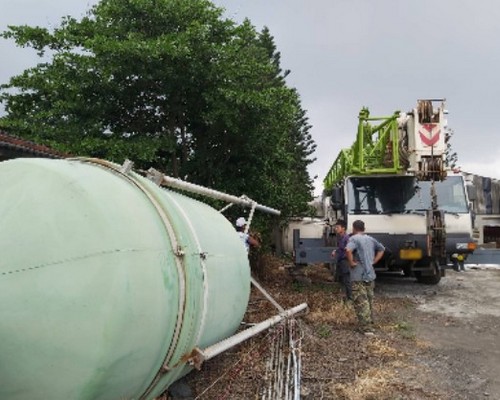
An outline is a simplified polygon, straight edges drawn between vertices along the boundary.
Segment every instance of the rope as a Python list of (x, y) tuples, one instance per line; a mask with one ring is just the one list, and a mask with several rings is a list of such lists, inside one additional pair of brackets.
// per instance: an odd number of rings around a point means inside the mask
[(245, 199), (252, 202), (252, 208), (251, 208), (249, 216), (246, 227), (245, 228), (245, 233), (247, 234), (249, 230), (257, 204), (256, 202), (245, 196), (243, 197), (247, 198)]
[(234, 203), (230, 203), (224, 207), (218, 211), (221, 213), (222, 213), (234, 205)]
[[(221, 209), (220, 208), (219, 212), (222, 213), (234, 205), (234, 203), (229, 203)], [(245, 200), (250, 200), (246, 195), (242, 195), (238, 198)]]

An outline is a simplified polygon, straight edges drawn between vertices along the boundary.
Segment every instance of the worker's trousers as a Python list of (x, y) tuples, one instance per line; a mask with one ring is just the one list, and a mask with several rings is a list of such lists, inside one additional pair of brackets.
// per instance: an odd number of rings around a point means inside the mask
[(374, 287), (375, 286), (373, 281), (370, 282), (358, 281), (351, 282), (352, 287), (353, 301), (355, 310), (358, 320), (361, 329), (365, 329), (370, 328), (373, 324), (373, 309)]

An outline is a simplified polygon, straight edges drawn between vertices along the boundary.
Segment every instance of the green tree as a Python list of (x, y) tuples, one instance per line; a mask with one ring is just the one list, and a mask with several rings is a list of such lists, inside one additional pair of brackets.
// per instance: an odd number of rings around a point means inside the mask
[(315, 145), (309, 133), (310, 128), (297, 91), (286, 86), (287, 71), (281, 71), (279, 53), (268, 30), (258, 33), (248, 20), (238, 24), (222, 17), (222, 10), (205, 0), (102, 0), (80, 20), (65, 16), (60, 26), (50, 31), (42, 27), (12, 26), (1, 35), (7, 39), (14, 39), (17, 45), (32, 48), (51, 59), (12, 78), (9, 83), (1, 86), (0, 99), (5, 105), (7, 115), (0, 119), (0, 127), (12, 133), (70, 153), (104, 158), (119, 162), (129, 157), (141, 168), (154, 167), (172, 175), (234, 194), (244, 193), (262, 203), (281, 209), (285, 216), (302, 212), (311, 196), (312, 183), (307, 171)]

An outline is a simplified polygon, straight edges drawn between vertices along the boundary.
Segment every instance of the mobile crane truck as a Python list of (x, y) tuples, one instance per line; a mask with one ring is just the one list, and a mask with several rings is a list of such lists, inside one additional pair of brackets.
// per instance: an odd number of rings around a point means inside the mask
[(372, 117), (366, 107), (360, 111), (357, 137), (351, 148), (342, 150), (325, 177), (323, 199), (330, 199), (326, 214), (330, 230), (338, 218), (346, 220), (349, 227), (354, 220), (361, 219), (366, 223), (367, 232), (386, 246), (386, 255), (375, 267), (376, 271), (400, 271), (408, 276), (415, 276), (419, 282), (427, 284), (438, 284), (446, 268), (459, 268), (476, 246), (472, 238), (473, 217), (469, 200), (474, 197), (474, 187), (467, 185), (461, 173), (448, 167), (447, 150), (450, 135), (445, 118), (444, 99), (418, 100), (416, 108), (406, 113), (398, 111), (388, 117)]

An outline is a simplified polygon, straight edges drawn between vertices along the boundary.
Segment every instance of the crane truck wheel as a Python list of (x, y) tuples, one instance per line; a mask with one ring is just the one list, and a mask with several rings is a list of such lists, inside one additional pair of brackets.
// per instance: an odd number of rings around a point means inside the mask
[(439, 265), (439, 263), (434, 260), (430, 262), (430, 266), (435, 274), (429, 275), (424, 275), (423, 276), (422, 271), (415, 271), (415, 277), (417, 278), (417, 282), (424, 284), (434, 285), (439, 283), (441, 279), (441, 271)]

